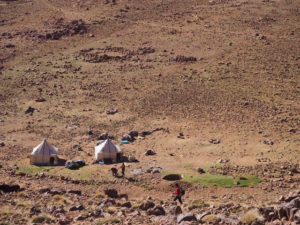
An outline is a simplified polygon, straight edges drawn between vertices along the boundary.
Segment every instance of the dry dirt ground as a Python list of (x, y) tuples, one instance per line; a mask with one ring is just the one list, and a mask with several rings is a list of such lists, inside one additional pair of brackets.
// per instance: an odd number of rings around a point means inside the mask
[[(38, 203), (42, 208), (46, 203), (35, 191), (43, 187), (74, 188), (82, 190), (84, 197), (70, 201), (88, 205), (88, 199), (108, 187), (113, 187), (133, 200), (140, 200), (149, 195), (169, 202), (174, 182), (161, 180), (165, 173), (196, 174), (199, 167), (211, 172), (234, 176), (243, 175), (255, 175), (263, 181), (255, 187), (238, 187), (226, 188), (181, 182), (186, 188), (185, 203), (199, 198), (209, 202), (236, 202), (251, 206), (272, 203), (281, 195), (299, 187), (299, 175), (290, 172), (300, 160), (300, 63), (300, 2), (296, 0), (150, 0), (117, 0), (116, 4), (106, 4), (101, 0), (78, 1), (72, 0), (0, 0), (0, 143), (4, 143), (0, 148), (0, 183), (19, 184), (25, 188), (24, 195), (10, 193), (1, 195), (0, 220), (11, 224), (31, 224), (28, 209)], [(120, 136), (131, 130), (152, 131), (158, 128), (163, 128), (130, 144), (120, 146), (126, 155), (135, 155), (139, 163), (128, 163), (127, 179), (112, 178), (108, 166), (93, 165), (93, 149), (101, 133), (107, 132), (115, 137), (115, 142), (120, 144)], [(59, 149), (60, 157), (68, 160), (83, 159), (88, 165), (77, 171), (70, 171), (63, 167), (41, 168), (30, 166), (28, 157), (34, 147), (45, 138)], [(163, 174), (149, 174), (135, 175), (129, 170), (140, 169), (145, 170), (152, 166), (163, 167)], [(144, 156), (146, 149), (153, 149), (158, 153), (154, 156)], [(105, 113), (109, 108), (117, 108), (118, 112), (113, 115)], [(220, 139), (220, 144), (209, 143), (210, 138)], [(35, 109), (34, 113), (24, 114), (29, 106)], [(71, 148), (76, 144), (82, 146), (82, 152)], [(84, 183), (73, 184), (72, 179)], [(177, 137), (181, 131), (185, 138)], [(226, 163), (217, 163), (222, 158)], [(34, 176), (42, 172), (45, 176)], [(65, 176), (72, 181), (64, 181)], [(25, 201), (22, 207), (17, 205)], [(89, 129), (94, 135), (88, 134)]]

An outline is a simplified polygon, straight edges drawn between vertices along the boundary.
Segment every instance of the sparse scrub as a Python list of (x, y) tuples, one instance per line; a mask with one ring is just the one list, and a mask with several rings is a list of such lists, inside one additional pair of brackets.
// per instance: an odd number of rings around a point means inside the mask
[(208, 215), (202, 218), (201, 221), (206, 222), (204, 223), (214, 224), (218, 224), (218, 223), (220, 220), (218, 216), (211, 214), (213, 215)]
[(71, 203), (65, 196), (61, 195), (54, 195), (53, 197), (53, 201), (58, 204), (64, 204), (69, 205)]
[(153, 189), (153, 186), (152, 186), (150, 181), (143, 181), (141, 184), (141, 188), (142, 186), (145, 190), (149, 191)]
[(101, 192), (99, 192), (95, 194), (95, 198), (104, 198), (106, 196)]
[(242, 222), (242, 223), (247, 224), (251, 224), (257, 222), (263, 222), (263, 218), (259, 213), (257, 209), (253, 209), (249, 211), (244, 214), (240, 219)]
[(210, 205), (206, 203), (202, 200), (200, 199), (197, 200), (195, 200), (191, 202), (188, 206), (189, 211), (190, 210), (198, 208), (207, 207)]
[(35, 223), (42, 223), (46, 222), (49, 223), (50, 222), (50, 218), (46, 216), (42, 215), (43, 216), (37, 216), (33, 218), (32, 222)]
[(18, 197), (23, 198), (28, 198), (28, 195), (27, 194), (23, 192), (19, 192), (17, 195)]
[(116, 224), (121, 222), (119, 219), (115, 218), (111, 218), (109, 219), (102, 219), (96, 223), (98, 224), (96, 225), (101, 225), (112, 224)]
[(117, 210), (116, 207), (111, 206), (109, 207), (104, 209), (104, 211), (110, 214), (114, 214)]

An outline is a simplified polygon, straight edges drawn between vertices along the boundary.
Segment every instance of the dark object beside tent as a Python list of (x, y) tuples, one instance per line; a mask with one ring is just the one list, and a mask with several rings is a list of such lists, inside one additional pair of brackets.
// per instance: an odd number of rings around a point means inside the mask
[(176, 180), (181, 180), (182, 179), (181, 175), (177, 174), (169, 174), (165, 176), (162, 178), (165, 180), (173, 181)]
[(81, 160), (75, 160), (71, 162), (67, 162), (66, 164), (66, 168), (73, 170), (78, 169), (81, 167), (85, 166), (85, 162)]

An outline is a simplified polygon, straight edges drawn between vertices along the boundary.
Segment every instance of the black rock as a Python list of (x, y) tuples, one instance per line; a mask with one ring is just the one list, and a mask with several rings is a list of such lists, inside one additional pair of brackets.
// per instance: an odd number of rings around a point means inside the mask
[(30, 106), (29, 106), (27, 110), (26, 109), (25, 114), (29, 114), (32, 115), (34, 113), (35, 109), (36, 108), (34, 108)]
[(11, 185), (4, 184), (0, 185), (0, 191), (3, 191), (5, 193), (14, 192), (21, 191), (21, 189), (19, 185)]
[(114, 189), (107, 189), (106, 191), (105, 189), (105, 194), (110, 197), (113, 198), (118, 198), (118, 191)]

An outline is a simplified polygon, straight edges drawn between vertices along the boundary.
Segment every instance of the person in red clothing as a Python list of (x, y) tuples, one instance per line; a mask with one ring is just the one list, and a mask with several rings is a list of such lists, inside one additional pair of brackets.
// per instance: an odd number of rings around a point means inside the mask
[(118, 169), (116, 167), (112, 167), (111, 169), (112, 173), (112, 175), (116, 177), (117, 175)]
[(182, 204), (182, 198), (181, 200), (182, 194), (181, 193), (181, 189), (178, 183), (175, 184), (176, 188), (176, 189), (174, 193), (175, 196), (174, 201), (179, 200), (180, 204)]
[(120, 168), (122, 169), (122, 175), (124, 178), (125, 172), (125, 163), (123, 162)]

